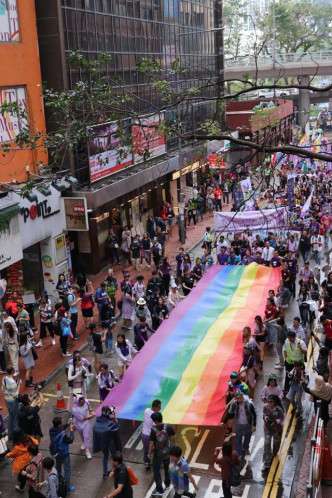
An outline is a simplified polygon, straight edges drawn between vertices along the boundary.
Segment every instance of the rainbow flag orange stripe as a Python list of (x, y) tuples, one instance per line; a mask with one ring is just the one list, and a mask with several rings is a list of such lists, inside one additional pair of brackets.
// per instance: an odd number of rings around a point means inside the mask
[(253, 263), (247, 266), (225, 267), (212, 267), (198, 285), (182, 303), (178, 306), (150, 339), (133, 362), (120, 385), (116, 386), (103, 404), (112, 404), (116, 407), (119, 418), (138, 420), (143, 420), (145, 407), (151, 406), (152, 399), (159, 398), (162, 402), (162, 409), (165, 421), (172, 424), (211, 425), (218, 425), (225, 407), (225, 393), (230, 372), (239, 368), (242, 358), (242, 330), (245, 325), (253, 326), (255, 314), (262, 314), (269, 288), (276, 288), (280, 280), (280, 270), (268, 268)]

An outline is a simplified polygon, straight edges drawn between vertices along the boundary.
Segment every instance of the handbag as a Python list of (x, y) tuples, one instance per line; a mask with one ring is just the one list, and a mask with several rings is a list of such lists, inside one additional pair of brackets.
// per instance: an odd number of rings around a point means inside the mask
[(32, 355), (34, 360), (37, 360), (38, 359), (38, 355), (34, 347), (31, 347), (31, 349)]
[(2, 455), (6, 453), (7, 453), (8, 449), (6, 443), (5, 438), (1, 438), (0, 441), (0, 455)]

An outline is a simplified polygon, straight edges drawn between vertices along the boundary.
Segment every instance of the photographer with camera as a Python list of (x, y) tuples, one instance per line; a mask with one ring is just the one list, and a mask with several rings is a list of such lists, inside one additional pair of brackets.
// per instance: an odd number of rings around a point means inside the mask
[(278, 452), (280, 446), (284, 420), (285, 416), (283, 408), (280, 399), (277, 395), (269, 395), (267, 399), (267, 403), (265, 403), (263, 409), (264, 431), (264, 440), (263, 463), (263, 470), (266, 470), (270, 468), (273, 458)]
[[(58, 476), (61, 476), (62, 465), (64, 469), (64, 478), (67, 485), (68, 493), (73, 492), (76, 488), (70, 485), (71, 475), (71, 461), (69, 451), (69, 445), (73, 443), (74, 439), (74, 428), (73, 423), (63, 425), (63, 419), (57, 416), (53, 420), (53, 425), (50, 429), (49, 433), (50, 437), (50, 445), (49, 449), (51, 454), (55, 459)], [(69, 426), (70, 432), (69, 436), (65, 433)]]
[(43, 396), (40, 390), (43, 387), (40, 385), (36, 385), (35, 389), (31, 395), (25, 394), (19, 397), (18, 425), (25, 433), (34, 436), (39, 442), (43, 435), (41, 428), (41, 421), (39, 415), (39, 411), (45, 403)]
[(100, 451), (103, 451), (103, 479), (107, 478), (110, 472), (108, 469), (108, 462), (110, 453), (112, 454), (116, 451), (122, 451), (122, 445), (119, 434), (120, 425), (116, 417), (115, 407), (103, 406), (101, 415), (97, 417), (93, 429), (93, 452), (96, 453)]

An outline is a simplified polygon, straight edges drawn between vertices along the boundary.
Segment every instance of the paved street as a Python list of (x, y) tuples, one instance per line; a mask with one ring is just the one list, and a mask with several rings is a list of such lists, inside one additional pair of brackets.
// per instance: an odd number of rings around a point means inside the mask
[[(280, 386), (283, 381), (283, 371), (275, 370), (275, 354), (269, 350), (264, 359), (264, 370), (260, 375), (256, 385), (254, 398), (258, 416), (257, 431), (251, 441), (251, 454), (241, 471), (243, 482), (233, 495), (251, 498), (273, 496), (277, 497), (291, 496), (292, 485), (302, 456), (313, 407), (306, 398), (303, 423), (296, 423), (289, 413), (285, 423), (284, 437), (280, 453), (280, 465), (272, 468), (269, 474), (263, 476), (261, 471), (263, 444), (262, 404), (259, 396), (270, 372), (276, 371)], [(178, 426), (176, 430), (176, 440), (181, 447), (200, 488), (198, 496), (209, 498), (218, 498), (222, 496), (220, 474), (218, 467), (213, 460), (214, 447), (222, 444), (224, 431), (218, 427), (202, 427)], [(111, 486), (110, 480), (102, 481), (102, 454), (93, 455), (93, 459), (88, 462), (80, 448), (81, 443), (77, 435), (71, 448), (72, 468), (72, 482), (76, 488), (73, 496), (102, 498)], [(125, 460), (133, 469), (140, 479), (140, 483), (135, 489), (134, 498), (149, 498), (154, 487), (152, 470), (146, 471), (142, 461), (142, 444), (140, 439), (141, 423), (121, 421), (121, 438), (123, 443)], [(65, 373), (62, 369), (44, 389), (46, 402), (41, 414), (44, 437), (41, 442), (41, 449), (48, 454), (49, 444), (48, 431), (54, 415), (53, 411), (56, 401), (56, 383), (60, 382), (65, 396), (68, 391)], [(0, 462), (2, 469), (0, 473), (0, 487), (3, 498), (12, 497), (13, 483), (9, 466)], [(97, 381), (93, 379), (89, 393), (92, 408), (99, 406)], [(298, 315), (298, 307), (293, 299), (287, 313), (288, 317), (287, 322), (290, 326), (292, 316)], [(113, 356), (104, 356), (111, 368), (117, 373), (117, 361)], [(92, 362), (92, 354), (86, 347), (82, 354)], [(193, 257), (200, 254), (201, 250), (198, 245), (193, 253)], [(125, 333), (129, 339), (133, 340), (132, 330)], [(171, 490), (164, 494), (164, 498), (173, 496)], [(288, 401), (284, 406), (288, 409)], [(65, 412), (64, 419), (69, 416)]]

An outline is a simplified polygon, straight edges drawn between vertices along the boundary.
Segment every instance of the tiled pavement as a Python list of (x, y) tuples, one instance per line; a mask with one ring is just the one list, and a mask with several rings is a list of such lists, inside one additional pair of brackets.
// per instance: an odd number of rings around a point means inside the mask
[[(57, 344), (52, 347), (50, 336), (43, 340), (43, 347), (37, 349), (38, 355), (38, 359), (33, 374), (34, 381), (48, 378), (62, 366), (65, 362), (58, 344), (58, 338), (56, 338)], [(183, 246), (188, 252), (201, 241), (205, 232), (207, 226), (213, 227), (213, 216), (205, 214), (203, 222), (199, 221), (195, 228), (192, 224), (187, 230), (186, 235), (186, 242)], [(181, 244), (179, 241), (177, 226), (174, 226), (173, 235), (172, 239), (166, 241), (166, 249), (165, 253), (169, 258), (171, 264), (175, 265), (175, 257)], [(79, 341), (68, 340), (73, 346), (70, 351), (81, 348), (86, 343), (88, 332), (85, 326), (83, 319), (79, 310), (79, 317), (77, 330), (80, 337)], [(99, 285), (107, 275), (107, 267), (102, 272), (91, 278), (94, 290), (96, 290)], [(118, 265), (114, 267), (114, 274), (118, 280), (119, 284), (123, 278), (122, 271), (122, 266)], [(142, 267), (142, 275), (144, 275), (146, 284), (151, 275), (151, 271), (144, 266)], [(3, 408), (2, 412), (5, 416), (7, 412), (2, 391), (0, 391), (0, 404)], [(22, 360), (19, 358), (20, 376), (24, 382), (24, 370)], [(132, 279), (135, 280), (136, 272), (132, 266), (126, 269), (130, 271)], [(22, 393), (31, 391), (31, 388), (21, 387)], [(95, 317), (99, 312), (95, 306)], [(117, 301), (120, 297), (120, 292), (118, 292)], [(36, 326), (38, 326), (38, 316), (36, 322)]]

